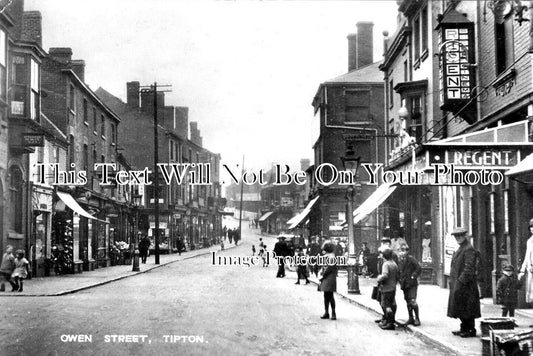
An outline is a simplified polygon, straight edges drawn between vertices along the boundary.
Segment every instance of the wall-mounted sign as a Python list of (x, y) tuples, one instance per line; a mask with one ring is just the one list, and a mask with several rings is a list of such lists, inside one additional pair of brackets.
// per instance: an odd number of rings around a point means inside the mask
[(22, 136), (23, 146), (44, 146), (44, 135), (42, 134), (23, 134)]
[(470, 102), (474, 95), (473, 90), (476, 86), (475, 79), (474, 66), (471, 65), (475, 63), (474, 40), (475, 36), (474, 31), (474, 23), (468, 20), (461, 14), (456, 11), (452, 11), (442, 19), (439, 25), (440, 34), (439, 37), (439, 50), (440, 58), (439, 69), (440, 97), (441, 109), (454, 112), (463, 111)]

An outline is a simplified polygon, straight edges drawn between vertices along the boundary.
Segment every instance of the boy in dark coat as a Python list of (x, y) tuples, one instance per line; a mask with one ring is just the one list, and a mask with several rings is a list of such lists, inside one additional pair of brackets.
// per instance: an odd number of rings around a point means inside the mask
[[(409, 318), (406, 324), (407, 325), (411, 324), (415, 326), (420, 326), (419, 313), (419, 308), (416, 300), (417, 298), (418, 278), (421, 273), (421, 267), (418, 261), (414, 257), (409, 254), (409, 248), (407, 244), (402, 244), (399, 249), (400, 257), (399, 256), (400, 287), (404, 294), (404, 298), (407, 305)], [(414, 318), (412, 317), (414, 312)]]
[[(307, 269), (307, 265), (303, 265), (301, 263), (297, 265), (297, 282), (294, 284), (300, 284), (300, 279), (305, 279), (306, 283), (304, 284), (308, 284), (310, 283), (308, 279)], [(299, 246), (296, 250), (296, 256), (303, 257), (304, 255), (301, 248)]]
[[(336, 320), (334, 292), (336, 292), (336, 280), (338, 268), (336, 265), (327, 264), (327, 265), (323, 267), (321, 274), (319, 290), (324, 293), (324, 301), (325, 313), (321, 317), (321, 319), (330, 319), (329, 309), (330, 304), (331, 306), (332, 313), (331, 316), (331, 320)], [(324, 256), (332, 260), (335, 256), (334, 252), (335, 248), (333, 244), (328, 243), (323, 246)]]
[(398, 281), (398, 267), (396, 263), (393, 259), (393, 251), (388, 247), (383, 249), (382, 254), (384, 261), (382, 268), (381, 274), (378, 276), (377, 281), (380, 285), (381, 297), (381, 306), (384, 312), (384, 322), (379, 324), (380, 328), (387, 330), (395, 330), (395, 325), (396, 301), (395, 302), (396, 285)]
[(503, 276), (498, 280), (496, 293), (497, 297), (497, 303), (502, 305), (502, 317), (506, 317), (508, 312), (510, 317), (514, 317), (514, 313), (517, 303), (517, 290), (521, 288), (522, 282), (518, 280), (515, 273), (514, 266), (508, 265), (503, 268)]

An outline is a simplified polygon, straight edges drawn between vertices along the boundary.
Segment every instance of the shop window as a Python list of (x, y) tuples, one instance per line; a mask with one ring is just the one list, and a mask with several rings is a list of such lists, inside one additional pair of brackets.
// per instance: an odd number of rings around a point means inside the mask
[(514, 58), (513, 57), (514, 48), (513, 39), (513, 15), (508, 15), (503, 21), (502, 23), (495, 22), (495, 33), (496, 55), (496, 74), (498, 75), (505, 71), (513, 62)]
[(11, 229), (12, 230), (19, 233), (22, 233), (23, 222), (22, 218), (23, 218), (22, 210), (23, 212), (23, 175), (21, 169), (18, 167), (11, 167), (9, 173), (10, 204), (8, 211), (11, 215), (9, 220)]

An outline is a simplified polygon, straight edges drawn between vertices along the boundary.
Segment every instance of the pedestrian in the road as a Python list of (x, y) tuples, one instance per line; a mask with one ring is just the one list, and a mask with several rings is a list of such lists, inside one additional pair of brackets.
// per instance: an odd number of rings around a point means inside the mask
[(379, 323), (380, 328), (387, 330), (395, 330), (395, 317), (397, 306), (395, 299), (396, 285), (398, 282), (399, 272), (398, 267), (393, 258), (393, 252), (391, 248), (387, 247), (382, 252), (383, 262), (381, 274), (378, 276), (377, 280), (380, 286), (381, 298), (381, 306), (384, 312), (384, 322)]
[(525, 299), (526, 303), (533, 303), (533, 218), (529, 222), (529, 231), (531, 235), (527, 241), (526, 246), (526, 251), (525, 255), (520, 271), (520, 272), (518, 277), (521, 281), (525, 274)]
[[(318, 244), (316, 240), (316, 236), (311, 236), (311, 241), (307, 247), (307, 249), (306, 253), (309, 257), (313, 256), (317, 257), (320, 255), (321, 251), (320, 245)], [(314, 273), (316, 277), (318, 277), (319, 267), (318, 263), (312, 263), (314, 264), (309, 264), (309, 267), (310, 273)]]
[(233, 239), (233, 229), (229, 228), (231, 229), (228, 229), (228, 239), (230, 244), (232, 243)]
[(260, 251), (260, 254), (263, 261), (263, 267), (268, 267), (266, 252), (267, 254), (267, 246), (263, 244), (263, 246)]
[[(297, 266), (297, 282), (294, 284), (300, 284), (300, 279), (305, 279), (305, 284), (309, 284), (310, 283), (308, 279), (307, 265), (300, 262)], [(300, 261), (302, 260), (301, 259), (304, 255), (302, 250), (299, 246), (296, 250), (296, 256), (300, 257)]]
[(447, 316), (453, 318), (459, 318), (461, 322), (460, 330), (454, 331), (451, 333), (463, 337), (472, 337), (476, 336), (475, 319), (481, 317), (480, 311), (479, 292), (476, 278), (477, 252), (467, 239), (467, 230), (462, 228), (458, 228), (451, 232), (459, 246), (458, 250), (454, 252), (451, 262), (450, 279), (450, 291), (448, 305)]
[(497, 304), (502, 304), (502, 317), (507, 317), (508, 312), (510, 317), (514, 317), (515, 309), (517, 305), (517, 299), (518, 295), (517, 290), (521, 288), (522, 282), (516, 277), (514, 266), (509, 264), (503, 267), (503, 273), (502, 277), (498, 280), (496, 293), (497, 299)]
[(281, 236), (278, 237), (278, 242), (274, 245), (274, 249), (273, 251), (278, 257), (282, 257), (283, 258), (278, 259), (278, 269), (277, 273), (276, 278), (281, 278), (285, 277), (285, 268), (284, 259), (283, 257), (285, 257), (289, 255), (288, 247), (285, 241), (285, 237)]
[(149, 248), (151, 243), (149, 238), (145, 235), (141, 240), (139, 243), (139, 249), (141, 260), (142, 263), (145, 264), (147, 259)]
[(413, 256), (409, 254), (409, 248), (407, 244), (403, 244), (400, 248), (399, 262), (400, 284), (400, 288), (402, 289), (407, 306), (408, 312), (408, 318), (406, 325), (410, 324), (416, 326), (420, 326), (419, 311), (417, 300), (418, 278), (421, 273), (421, 267), (418, 261)]
[(252, 245), (252, 256), (255, 256), (256, 250), (255, 245)]
[(11, 277), (13, 272), (15, 268), (15, 257), (13, 254), (13, 245), (7, 245), (6, 250), (2, 258), (0, 266), (0, 273), (2, 279), (0, 283), (0, 291), (5, 291), (5, 282), (9, 282), (12, 288), (11, 292), (12, 291), (16, 291), (16, 285), (12, 282)]
[(12, 274), (13, 281), (15, 285), (18, 292), (23, 292), (23, 280), (27, 278), (29, 273), (29, 261), (23, 256), (25, 255), (24, 251), (19, 249), (15, 254), (15, 268)]
[[(335, 301), (334, 296), (334, 292), (336, 292), (336, 283), (337, 273), (338, 267), (334, 264), (328, 264), (325, 266), (323, 266), (321, 273), (319, 289), (321, 291), (324, 293), (324, 303), (325, 313), (321, 317), (321, 319), (330, 319), (329, 306), (331, 306), (331, 320), (336, 320)], [(328, 243), (323, 246), (324, 257), (334, 261), (335, 255), (335, 248), (333, 244)]]

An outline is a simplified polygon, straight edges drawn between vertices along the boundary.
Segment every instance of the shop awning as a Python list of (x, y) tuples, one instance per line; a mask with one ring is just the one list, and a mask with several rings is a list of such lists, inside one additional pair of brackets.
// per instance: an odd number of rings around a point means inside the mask
[(392, 186), (388, 184), (384, 184), (379, 187), (353, 212), (354, 224), (358, 223), (360, 221), (365, 217), (372, 212), (385, 201), (396, 188), (398, 186)]
[(79, 215), (87, 218), (97, 220), (106, 223), (108, 222), (103, 220), (98, 219), (92, 215), (80, 206), (72, 196), (68, 193), (57, 191), (58, 196), (68, 207)]
[(260, 217), (258, 221), (261, 222), (265, 221), (269, 216), (273, 214), (273, 211), (269, 211), (271, 212), (268, 212), (264, 214)]
[(295, 228), (306, 219), (310, 212), (313, 206), (316, 202), (318, 200), (319, 196), (316, 197), (310, 201), (301, 213), (290, 219), (291, 223), (288, 229), (291, 230)]
[(506, 172), (505, 175), (510, 176), (512, 176), (523, 173), (529, 173), (533, 171), (533, 154), (530, 154), (525, 158), (513, 167)]

